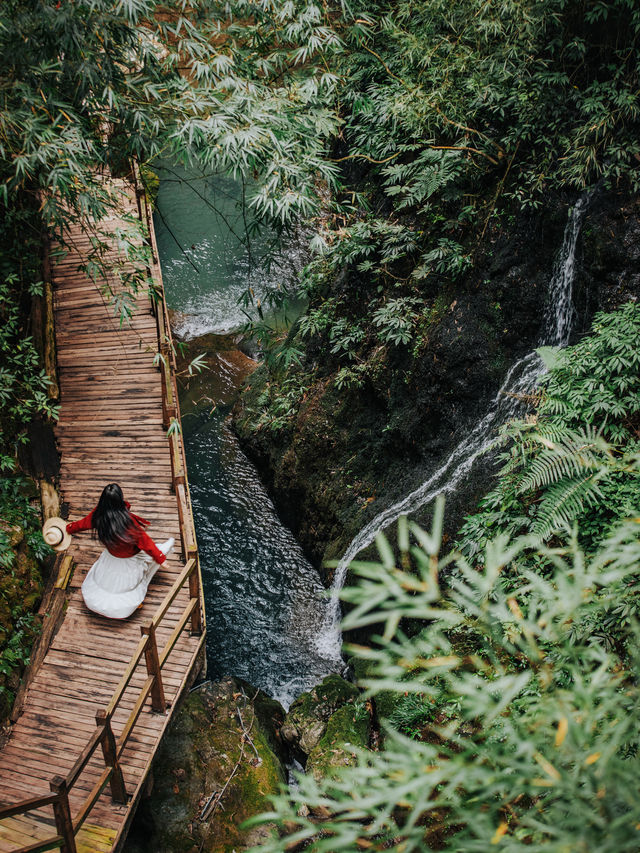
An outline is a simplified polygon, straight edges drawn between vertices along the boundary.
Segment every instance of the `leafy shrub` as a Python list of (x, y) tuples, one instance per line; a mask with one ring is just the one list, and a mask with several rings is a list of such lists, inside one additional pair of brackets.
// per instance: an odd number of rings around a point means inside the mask
[[(7, 526), (16, 525), (24, 530), (28, 546), (37, 559), (41, 560), (53, 553), (42, 537), (40, 518), (39, 512), (33, 507), (25, 493), (28, 483), (23, 477), (16, 476), (0, 478), (0, 518)], [(10, 568), (13, 564), (15, 555), (9, 544), (9, 534), (0, 525), (0, 568)]]
[(500, 532), (517, 533), (532, 532), (546, 539), (560, 528), (579, 522), (583, 544), (590, 548), (595, 547), (611, 525), (637, 511), (640, 501), (640, 429), (640, 305), (630, 302), (618, 311), (595, 316), (592, 334), (575, 345), (555, 354), (555, 363), (541, 382), (542, 389), (535, 420), (513, 422), (503, 430), (502, 441), (508, 445), (497, 485), (481, 502), (479, 512), (467, 519), (460, 533), (460, 548), (471, 557), (483, 549), (486, 540)]
[(41, 295), (43, 287), (39, 265), (40, 247), (38, 239), (34, 239), (32, 232), (39, 222), (31, 207), (21, 208), (6, 213), (0, 224), (0, 472), (14, 471), (15, 467), (15, 446), (26, 441), (25, 427), (35, 416), (56, 417), (57, 409), (49, 394), (50, 382), (42, 366), (39, 354), (32, 338), (28, 333), (28, 313), (32, 297)]
[(382, 342), (397, 345), (411, 342), (414, 326), (419, 316), (416, 310), (419, 304), (416, 299), (404, 297), (389, 300), (375, 310), (372, 319), (372, 323), (378, 330), (377, 335)]
[(538, 411), (540, 419), (559, 426), (577, 429), (585, 423), (595, 428), (612, 443), (620, 444), (639, 439), (640, 433), (640, 304), (630, 301), (616, 312), (597, 314), (593, 322), (592, 333), (573, 346), (558, 352), (553, 369), (540, 381), (544, 391)]
[[(625, 656), (603, 645), (593, 633), (576, 631), (575, 625), (596, 624), (618, 600), (621, 585), (640, 594), (636, 568), (640, 557), (638, 522), (620, 525), (590, 558), (581, 551), (575, 537), (550, 550), (538, 539), (499, 537), (486, 545), (483, 571), (478, 571), (457, 554), (440, 556), (443, 510), (439, 503), (430, 534), (403, 521), (397, 534), (402, 570), (387, 540), (379, 535), (380, 562), (352, 564), (361, 582), (344, 593), (354, 606), (344, 623), (351, 628), (382, 623), (382, 634), (366, 652), (369, 676), (363, 683), (372, 696), (383, 690), (429, 699), (435, 707), (455, 707), (455, 714), (427, 722), (428, 736), (411, 741), (390, 725), (382, 752), (358, 750), (356, 766), (345, 767), (340, 776), (316, 782), (311, 776), (300, 776), (299, 786), (274, 799), (274, 809), (261, 819), (275, 823), (280, 831), (260, 846), (262, 853), (291, 850), (297, 843), (312, 851), (392, 850), (405, 853), (433, 848), (464, 853), (489, 850), (597, 850), (606, 853), (636, 849), (640, 804), (634, 790), (639, 769), (638, 742), (640, 691), (637, 681), (639, 626), (634, 619), (626, 624)], [(538, 555), (552, 566), (547, 578), (530, 570), (531, 554)], [(420, 620), (427, 628), (410, 638), (400, 628), (404, 619)], [(507, 593), (500, 578), (508, 566), (516, 579)], [(455, 579), (444, 594), (439, 579), (455, 567)]]

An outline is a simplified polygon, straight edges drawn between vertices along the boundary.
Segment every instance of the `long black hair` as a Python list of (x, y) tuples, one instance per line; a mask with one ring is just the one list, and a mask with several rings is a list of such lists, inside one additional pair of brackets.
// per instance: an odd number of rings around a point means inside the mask
[(134, 524), (130, 512), (125, 503), (122, 491), (118, 484), (112, 483), (104, 488), (93, 514), (92, 523), (99, 539), (105, 547), (113, 546), (117, 543), (129, 542), (133, 541), (131, 530)]

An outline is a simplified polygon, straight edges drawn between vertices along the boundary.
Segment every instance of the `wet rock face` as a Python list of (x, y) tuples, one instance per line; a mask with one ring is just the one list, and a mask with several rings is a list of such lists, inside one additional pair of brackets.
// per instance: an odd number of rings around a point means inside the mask
[(574, 292), (574, 303), (577, 313), (577, 332), (588, 331), (591, 316), (597, 311), (611, 311), (628, 300), (640, 298), (640, 200), (627, 198), (617, 194), (611, 194), (603, 197), (595, 196), (587, 213), (582, 235), (580, 267)]
[(359, 695), (357, 687), (339, 676), (334, 674), (328, 676), (318, 685), (308, 692), (301, 695), (292, 705), (281, 728), (281, 737), (289, 746), (293, 755), (304, 764), (308, 757), (320, 743), (328, 729), (328, 725), (338, 709), (349, 706), (349, 711), (353, 714), (353, 706)]
[[(251, 433), (243, 406), (235, 408), (235, 426), (245, 450), (257, 464), (283, 518), (316, 564), (341, 557), (355, 533), (376, 513), (421, 482), (425, 474), (456, 445), (499, 386), (512, 360), (530, 349), (539, 332), (543, 298), (566, 222), (566, 207), (559, 207), (555, 214), (489, 229), (479, 258), (470, 276), (434, 296), (429, 319), (410, 346), (380, 346), (369, 356), (366, 383), (359, 390), (338, 389), (330, 370), (328, 352), (317, 352), (316, 361), (329, 373), (308, 389), (292, 428), (275, 436), (264, 431)], [(262, 368), (251, 377), (245, 402), (248, 412), (270, 378)]]
[[(369, 357), (366, 383), (360, 390), (337, 389), (329, 348), (317, 347), (308, 357), (319, 365), (320, 375), (305, 393), (294, 423), (274, 435), (267, 430), (252, 432), (247, 414), (272, 377), (262, 367), (252, 376), (243, 403), (235, 409), (234, 424), (244, 449), (257, 465), (282, 517), (315, 564), (341, 557), (355, 533), (383, 508), (417, 487), (473, 426), (501, 384), (510, 365), (537, 344), (554, 259), (562, 243), (568, 209), (576, 198), (550, 200), (542, 212), (507, 218), (487, 229), (468, 277), (437, 293), (428, 323), (412, 347), (379, 347), (379, 353)], [(589, 207), (578, 244), (574, 300), (578, 318), (576, 334), (589, 328), (595, 310), (610, 310), (630, 298), (640, 298), (640, 209), (637, 201), (615, 194), (595, 196)], [(487, 476), (480, 472), (456, 504), (449, 500), (447, 516), (452, 531), (487, 487)], [(354, 298), (354, 317), (360, 311)]]
[(151, 795), (141, 802), (125, 848), (126, 853), (226, 853), (245, 850), (259, 844), (270, 832), (268, 826), (245, 830), (239, 828), (243, 821), (269, 808), (268, 796), (276, 793), (284, 779), (283, 766), (277, 753), (280, 749), (279, 729), (285, 713), (278, 703), (245, 683), (231, 678), (215, 683), (206, 683), (188, 695), (165, 739), (153, 765), (153, 789)]

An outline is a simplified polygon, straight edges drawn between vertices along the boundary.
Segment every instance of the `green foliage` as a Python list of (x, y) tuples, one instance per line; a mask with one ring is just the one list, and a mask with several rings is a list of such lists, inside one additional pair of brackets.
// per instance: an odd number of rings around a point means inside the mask
[(471, 266), (471, 260), (469, 256), (463, 253), (462, 245), (448, 238), (441, 237), (438, 241), (436, 246), (422, 255), (421, 262), (413, 272), (413, 278), (418, 279), (425, 278), (433, 270), (441, 274), (450, 274), (451, 278), (456, 279)]
[[(0, 478), (0, 519), (8, 526), (15, 525), (24, 530), (27, 543), (32, 553), (40, 560), (52, 554), (52, 549), (43, 541), (41, 529), (40, 514), (31, 504), (26, 494), (28, 483), (23, 477), (14, 476)], [(0, 525), (0, 569), (12, 568), (15, 560), (15, 553), (10, 546), (10, 537), (8, 531)]]
[[(239, 173), (249, 167), (257, 179), (251, 201), (259, 215), (286, 226), (297, 216), (314, 216), (312, 247), (317, 256), (302, 276), (301, 291), (309, 303), (309, 320), (302, 323), (301, 363), (313, 362), (320, 348), (337, 357), (328, 360), (339, 387), (358, 387), (352, 365), (365, 363), (378, 345), (407, 345), (418, 355), (428, 332), (423, 321), (416, 329), (388, 308), (396, 300), (417, 300), (428, 306), (467, 274), (491, 216), (503, 213), (505, 223), (524, 207), (542, 208), (550, 191), (575, 192), (599, 181), (606, 186), (638, 186), (639, 125), (640, 10), (632, 0), (558, 0), (486, 2), (482, 0), (352, 0), (327, 4), (307, 0), (236, 0), (225, 5), (226, 22), (220, 21), (220, 110), (199, 120), (193, 139), (209, 137), (210, 163), (225, 163)], [(247, 119), (238, 131), (240, 102)]]
[[(637, 180), (638, 137), (638, 40), (640, 13), (632, 0), (590, 0), (585, 7), (576, 0), (506, 1), (498, 6), (477, 0), (400, 0), (354, 0), (323, 4), (310, 0), (197, 0), (186, 8), (181, 0), (115, 4), (104, 0), (52, 3), (41, 0), (7, 0), (0, 11), (0, 120), (0, 197), (9, 208), (19, 193), (40, 194), (43, 220), (61, 239), (67, 222), (80, 220), (97, 242), (88, 270), (100, 273), (105, 235), (90, 224), (120, 206), (119, 191), (97, 177), (104, 167), (126, 174), (132, 160), (142, 165), (145, 184), (153, 192), (153, 160), (197, 160), (205, 168), (249, 179), (246, 200), (259, 219), (282, 229), (322, 213), (314, 243), (327, 251), (325, 272), (350, 266), (377, 286), (456, 279), (469, 266), (469, 224), (487, 220), (499, 195), (538, 206), (550, 187), (577, 188), (604, 180)], [(125, 237), (120, 278), (127, 292), (147, 286), (143, 258), (132, 258), (137, 241)], [(125, 320), (131, 300), (112, 287), (107, 294)]]
[(27, 496), (27, 481), (20, 477), (5, 477), (0, 479), (0, 722), (14, 699), (13, 689), (23, 669), (28, 663), (32, 644), (40, 628), (40, 623), (33, 611), (40, 598), (41, 590), (41, 580), (39, 568), (36, 562), (51, 554), (51, 550), (42, 537), (39, 512), (32, 506)]
[(7, 213), (0, 222), (0, 473), (15, 470), (15, 447), (26, 440), (25, 426), (35, 417), (57, 417), (57, 408), (49, 396), (49, 380), (41, 364), (40, 357), (28, 328), (28, 314), (32, 297), (42, 295), (38, 219), (32, 205), (19, 205)]
[(471, 557), (483, 549), (486, 540), (500, 532), (517, 533), (532, 532), (545, 539), (560, 528), (568, 528), (578, 520), (584, 547), (594, 548), (612, 524), (635, 513), (640, 505), (640, 356), (637, 345), (640, 335), (640, 307), (632, 301), (614, 313), (596, 315), (592, 333), (573, 346), (545, 358), (553, 366), (541, 382), (542, 391), (534, 421), (512, 422), (502, 431), (502, 441), (508, 444), (497, 486), (482, 500), (480, 511), (466, 520), (460, 534), (460, 548)]
[(390, 300), (378, 308), (373, 314), (372, 323), (378, 330), (377, 334), (380, 340), (385, 343), (400, 344), (407, 344), (411, 341), (414, 326), (419, 316), (415, 309), (420, 305), (417, 300), (404, 297)]
[(263, 388), (256, 398), (247, 405), (247, 414), (250, 421), (250, 428), (257, 432), (264, 430), (276, 434), (285, 429), (291, 427), (297, 415), (301, 403), (309, 389), (304, 383), (303, 377), (293, 372), (284, 382), (266, 381)]
[(352, 367), (346, 367), (342, 368), (337, 372), (334, 380), (336, 387), (340, 390), (344, 389), (355, 390), (363, 388), (368, 371), (368, 364), (357, 364)]
[[(401, 569), (387, 540), (379, 536), (380, 562), (352, 564), (360, 583), (344, 593), (353, 606), (344, 627), (382, 626), (372, 648), (354, 650), (368, 659), (368, 676), (363, 684), (373, 696), (385, 690), (416, 698), (400, 706), (406, 718), (409, 707), (430, 702), (419, 722), (420, 738), (411, 740), (389, 724), (383, 751), (358, 750), (357, 764), (319, 783), (309, 776), (300, 777), (299, 786), (274, 799), (274, 809), (261, 819), (275, 823), (281, 833), (260, 846), (263, 853), (288, 850), (297, 842), (314, 851), (393, 850), (397, 851), (450, 850), (459, 853), (492, 850), (595, 850), (612, 853), (636, 849), (640, 804), (635, 794), (640, 696), (637, 680), (639, 625), (632, 617), (624, 627), (626, 653), (622, 657), (584, 627), (596, 625), (618, 601), (621, 587), (640, 594), (636, 569), (640, 554), (638, 522), (619, 526), (590, 558), (572, 537), (550, 551), (536, 538), (509, 539), (503, 535), (487, 544), (480, 573), (458, 554), (440, 555), (443, 512), (439, 504), (431, 533), (402, 521), (398, 537)], [(545, 578), (530, 569), (531, 555), (538, 555), (552, 567)], [(425, 629), (410, 637), (402, 629), (405, 620), (420, 620)], [(502, 574), (509, 569), (515, 580), (507, 592), (502, 586)], [(445, 593), (440, 579), (456, 569)]]
[[(6, 646), (0, 650), (0, 677), (9, 677), (16, 671), (20, 672), (29, 664), (32, 645), (39, 632), (41, 625), (34, 613), (28, 612), (27, 613), (11, 614), (17, 617), (15, 628)], [(0, 684), (0, 697), (3, 693), (10, 703), (14, 698), (13, 692), (7, 689), (4, 685)]]
[(22, 425), (30, 421), (34, 415), (55, 416), (57, 409), (50, 399), (48, 393), (49, 380), (45, 372), (41, 367), (39, 355), (30, 336), (25, 337), (21, 323), (22, 318), (19, 306), (13, 298), (13, 289), (17, 282), (15, 276), (9, 275), (0, 282), (0, 406), (3, 411), (3, 417), (12, 425)]
[(426, 729), (428, 723), (432, 721), (435, 715), (435, 707), (432, 702), (421, 695), (413, 693), (409, 693), (401, 698), (389, 719), (390, 725), (401, 734), (416, 740), (421, 740)]
[(601, 313), (594, 318), (592, 334), (573, 346), (558, 353), (556, 364), (542, 382), (544, 393), (539, 409), (539, 416), (550, 423), (576, 428), (585, 423), (594, 427), (609, 440), (617, 444), (637, 440), (640, 434), (640, 351), (638, 345), (640, 338), (640, 305), (630, 302), (618, 311), (609, 314)]

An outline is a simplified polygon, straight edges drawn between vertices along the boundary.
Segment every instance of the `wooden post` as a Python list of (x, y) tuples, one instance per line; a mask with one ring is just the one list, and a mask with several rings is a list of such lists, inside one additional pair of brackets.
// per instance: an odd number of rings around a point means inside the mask
[[(169, 396), (167, 386), (167, 373), (165, 361), (166, 357), (166, 349), (160, 340), (160, 355), (161, 357), (158, 365), (161, 375), (162, 419), (163, 427), (165, 431), (168, 429), (170, 423), (169, 404)], [(159, 328), (159, 335), (161, 332)]]
[(162, 379), (163, 425), (165, 430), (168, 430), (171, 422), (177, 416), (177, 412), (174, 397), (171, 380), (169, 357), (169, 352), (166, 346), (161, 344), (161, 353), (162, 357), (161, 361)]
[(57, 795), (57, 799), (53, 804), (53, 808), (57, 833), (63, 840), (60, 846), (60, 853), (77, 853), (75, 837), (71, 815), (66, 780), (63, 776), (56, 776), (50, 782), (50, 789)]
[(186, 496), (185, 485), (178, 483), (175, 488), (177, 499), (177, 504), (179, 519), (179, 525), (183, 559), (186, 561), (188, 560), (188, 536), (186, 532), (187, 515)]
[(158, 653), (154, 626), (151, 621), (148, 625), (140, 627), (141, 634), (150, 637), (144, 650), (147, 671), (148, 675), (154, 678), (153, 684), (151, 688), (152, 704), (153, 711), (159, 713), (166, 713), (166, 704)]
[(170, 419), (168, 411), (167, 404), (166, 396), (164, 392), (164, 378), (162, 378), (162, 420), (163, 428), (165, 431), (169, 428)]
[(116, 744), (111, 725), (111, 721), (104, 710), (101, 709), (96, 712), (96, 723), (98, 727), (102, 727), (104, 732), (101, 742), (105, 765), (112, 768), (112, 773), (110, 779), (110, 787), (113, 801), (120, 803), (127, 804), (127, 794), (121, 766), (118, 759)]
[(182, 458), (179, 435), (175, 431), (169, 438), (170, 452), (172, 472), (172, 490), (175, 494), (178, 485), (184, 486), (185, 482), (185, 474), (182, 462)]
[(199, 561), (196, 554), (196, 566), (189, 577), (189, 589), (190, 599), (197, 599), (197, 604), (191, 615), (191, 635), (202, 635), (202, 616), (200, 594), (200, 587), (199, 578), (200, 574), (199, 567)]

